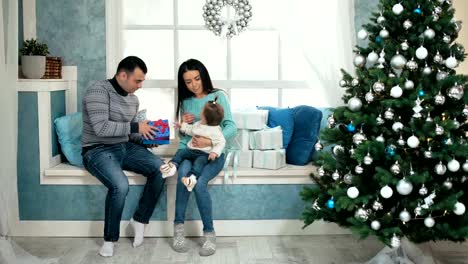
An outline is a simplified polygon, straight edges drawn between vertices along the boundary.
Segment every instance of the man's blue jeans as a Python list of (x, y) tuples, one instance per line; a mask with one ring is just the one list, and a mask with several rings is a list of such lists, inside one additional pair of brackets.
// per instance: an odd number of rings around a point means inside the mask
[(86, 169), (108, 188), (105, 204), (105, 214), (104, 237), (104, 241), (117, 241), (119, 238), (120, 223), (126, 197), (129, 190), (128, 177), (124, 175), (123, 170), (129, 170), (144, 175), (147, 179), (138, 207), (133, 217), (136, 221), (147, 224), (153, 212), (165, 182), (161, 175), (159, 168), (164, 163), (161, 159), (150, 152), (143, 146), (129, 142), (110, 145), (104, 145), (93, 148), (84, 153), (83, 158), (83, 163)]
[(208, 153), (205, 152), (200, 150), (187, 148), (185, 149), (179, 149), (171, 160), (172, 164), (173, 162), (178, 169), (180, 167), (179, 166), (183, 160), (187, 160), (192, 161), (192, 165), (190, 170), (184, 175), (188, 177), (193, 174), (194, 175), (198, 178), (200, 176), (203, 169), (208, 162)]
[[(202, 170), (200, 175), (197, 179), (197, 183), (192, 191), (195, 193), (196, 200), (200, 215), (202, 219), (204, 232), (214, 232), (212, 210), (212, 202), (211, 197), (208, 191), (208, 182), (212, 179), (217, 176), (224, 166), (225, 159), (225, 155), (223, 154), (213, 161), (208, 162)], [(184, 223), (186, 210), (190, 193), (186, 188), (181, 181), (182, 177), (186, 176), (193, 166), (192, 162), (188, 160), (184, 160), (179, 166), (178, 171), (178, 178), (176, 190), (176, 200), (175, 217), (174, 224)]]

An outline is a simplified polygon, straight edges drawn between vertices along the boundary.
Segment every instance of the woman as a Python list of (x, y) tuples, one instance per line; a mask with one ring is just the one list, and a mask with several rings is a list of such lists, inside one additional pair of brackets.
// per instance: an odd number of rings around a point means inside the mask
[[(236, 125), (232, 119), (229, 103), (225, 93), (221, 90), (213, 88), (209, 74), (206, 68), (200, 61), (194, 59), (190, 59), (181, 64), (178, 73), (178, 95), (177, 116), (181, 116), (181, 121), (189, 124), (194, 122), (200, 120), (199, 114), (207, 101), (214, 101), (217, 96), (217, 101), (224, 109), (224, 118), (221, 123), (222, 132), (227, 142), (235, 136), (237, 131)], [(196, 197), (196, 202), (203, 222), (204, 242), (199, 252), (200, 256), (208, 256), (214, 254), (216, 250), (216, 237), (213, 225), (212, 208), (212, 201), (207, 188), (208, 182), (214, 178), (222, 170), (226, 156), (222, 153), (219, 158), (209, 162), (203, 169), (193, 190)], [(184, 160), (180, 165), (178, 169), (178, 177), (176, 195), (176, 202), (174, 226), (174, 236), (172, 246), (175, 251), (180, 252), (185, 252), (189, 249), (185, 240), (184, 228), (185, 214), (190, 193), (181, 181), (181, 180), (190, 170), (193, 164), (188, 160)], [(212, 145), (211, 139), (195, 136), (193, 138), (187, 135), (181, 135), (179, 149), (186, 149), (188, 140), (192, 139), (192, 144), (196, 147), (202, 148)]]

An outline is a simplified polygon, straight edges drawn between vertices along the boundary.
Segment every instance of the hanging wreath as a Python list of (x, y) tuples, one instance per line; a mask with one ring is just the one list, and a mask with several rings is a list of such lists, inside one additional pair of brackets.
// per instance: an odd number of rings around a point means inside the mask
[[(206, 28), (213, 32), (217, 36), (225, 36), (228, 38), (238, 34), (246, 29), (251, 19), (252, 15), (251, 6), (248, 0), (207, 0), (207, 1), (203, 8), (204, 13), (203, 14), (204, 19)], [(226, 6), (230, 6), (234, 8), (235, 14), (233, 19), (229, 19), (221, 16), (221, 10)]]

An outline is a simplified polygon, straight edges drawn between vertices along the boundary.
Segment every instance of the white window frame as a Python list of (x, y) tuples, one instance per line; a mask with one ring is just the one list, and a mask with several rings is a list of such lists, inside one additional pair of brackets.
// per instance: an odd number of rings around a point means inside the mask
[[(170, 88), (174, 89), (177, 85), (178, 58), (179, 54), (179, 42), (177, 30), (203, 30), (206, 28), (202, 25), (179, 25), (178, 20), (178, 0), (173, 0), (173, 11), (174, 25), (139, 25), (123, 26), (122, 19), (122, 0), (106, 0), (106, 69), (107, 77), (110, 78), (115, 74), (115, 70), (121, 58), (123, 58), (122, 39), (122, 31), (128, 29), (159, 29), (174, 30), (174, 80), (146, 79), (142, 88)], [(278, 90), (278, 106), (283, 107), (282, 96), (284, 89), (300, 89), (309, 88), (309, 84), (305, 81), (286, 81), (282, 80), (281, 36), (278, 35), (278, 80), (231, 80), (231, 74), (232, 70), (231, 63), (231, 41), (227, 39), (227, 58), (226, 62), (227, 70), (227, 80), (213, 80), (214, 87), (219, 87), (226, 91), (230, 97), (232, 89), (243, 89), (247, 88), (260, 89), (271, 89), (273, 88)], [(273, 31), (276, 29), (269, 27), (251, 27), (247, 30), (256, 31)]]

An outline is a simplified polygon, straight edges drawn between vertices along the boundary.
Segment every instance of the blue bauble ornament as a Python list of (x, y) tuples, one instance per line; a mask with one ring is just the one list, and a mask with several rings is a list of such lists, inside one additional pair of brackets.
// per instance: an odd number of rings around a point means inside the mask
[(422, 97), (423, 95), (424, 97), (425, 93), (423, 90), (419, 90), (418, 93), (418, 95)]
[(414, 8), (413, 13), (420, 15), (422, 14), (422, 11), (419, 7), (415, 9)]
[(390, 156), (394, 156), (395, 154), (395, 146), (391, 145), (388, 145), (385, 150), (386, 154), (386, 155)]
[(327, 204), (326, 204), (329, 209), (333, 209), (335, 207), (335, 203), (333, 199), (329, 199), (327, 202)]
[(382, 42), (382, 38), (379, 36), (377, 36), (375, 40), (376, 43), (380, 44)]
[(347, 125), (347, 130), (352, 133), (353, 131), (354, 133), (356, 129), (355, 126), (351, 123)]

